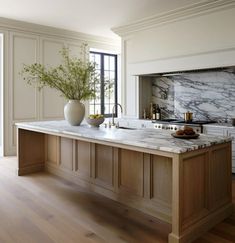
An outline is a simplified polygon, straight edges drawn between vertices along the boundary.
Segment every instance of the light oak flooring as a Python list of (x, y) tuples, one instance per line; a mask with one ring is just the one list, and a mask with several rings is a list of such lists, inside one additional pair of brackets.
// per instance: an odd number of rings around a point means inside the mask
[[(88, 242), (99, 243), (103, 242), (114, 243), (130, 242), (147, 243), (166, 243), (168, 234), (171, 230), (170, 225), (162, 222), (152, 217), (108, 199), (95, 193), (91, 193), (78, 186), (68, 182), (62, 179), (47, 173), (37, 173), (25, 176), (18, 177), (15, 172), (16, 166), (16, 157), (0, 158), (0, 243), (84, 243)], [(219, 224), (195, 242), (199, 243), (222, 243), (235, 242), (235, 213), (229, 218)], [(235, 179), (233, 182), (233, 202), (235, 202)]]

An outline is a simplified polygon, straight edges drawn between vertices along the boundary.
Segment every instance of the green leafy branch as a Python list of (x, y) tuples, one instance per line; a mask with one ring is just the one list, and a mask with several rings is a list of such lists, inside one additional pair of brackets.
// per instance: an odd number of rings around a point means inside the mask
[[(40, 90), (46, 86), (58, 90), (64, 98), (82, 101), (91, 99), (96, 97), (96, 93), (95, 86), (99, 83), (99, 79), (96, 70), (96, 64), (92, 62), (69, 56), (69, 49), (64, 47), (63, 47), (60, 53), (62, 57), (62, 64), (56, 67), (51, 68), (46, 66), (39, 63), (35, 63), (30, 65), (23, 65), (23, 69), (21, 74), (28, 84), (32, 85), (36, 85)], [(86, 51), (86, 44), (83, 44), (81, 48), (83, 55)]]

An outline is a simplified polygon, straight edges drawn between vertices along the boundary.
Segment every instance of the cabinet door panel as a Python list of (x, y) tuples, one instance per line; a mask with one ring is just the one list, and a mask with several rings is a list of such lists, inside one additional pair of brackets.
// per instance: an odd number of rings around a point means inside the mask
[(60, 166), (64, 169), (71, 171), (73, 170), (73, 140), (68, 138), (65, 138), (61, 137), (60, 142)]
[(46, 161), (53, 164), (57, 164), (58, 166), (59, 162), (58, 160), (59, 150), (58, 145), (59, 137), (51, 135), (47, 135), (46, 138)]
[(225, 203), (225, 202), (229, 200), (231, 191), (230, 190), (231, 177), (230, 173), (231, 167), (230, 161), (229, 163), (225, 163), (224, 161), (229, 161), (230, 154), (230, 150), (226, 147), (221, 146), (221, 149), (219, 149), (212, 151), (211, 156), (211, 162), (210, 166), (211, 174), (211, 191), (213, 192), (211, 196), (210, 195), (211, 203), (211, 207), (214, 208), (218, 207)]
[(79, 177), (86, 180), (90, 180), (91, 175), (90, 170), (91, 172), (91, 144), (88, 142), (81, 141), (77, 141), (76, 144), (77, 149), (76, 151), (76, 155), (75, 170)]
[(154, 155), (152, 159), (152, 164), (151, 169), (152, 167), (152, 177), (151, 184), (152, 182), (151, 189), (152, 189), (151, 196), (151, 200), (158, 202), (156, 203), (161, 203), (166, 204), (170, 207), (172, 200), (172, 160), (169, 158)]
[(94, 175), (95, 183), (104, 187), (113, 190), (114, 188), (114, 180), (113, 182), (114, 176), (114, 166), (113, 153), (113, 149), (112, 147), (98, 144), (95, 144), (94, 163), (94, 167), (95, 171)]
[(208, 173), (208, 169), (207, 171), (209, 160), (209, 156), (207, 152), (195, 156), (187, 158), (182, 161), (183, 166), (182, 181), (181, 186), (182, 184), (182, 197), (183, 197), (181, 210), (182, 216), (182, 222), (185, 228), (186, 227), (193, 222), (199, 218), (204, 216), (208, 211), (208, 205), (207, 201), (208, 195), (208, 182), (206, 174)]
[(129, 150), (121, 149), (119, 156), (119, 186), (120, 190), (123, 190), (135, 194), (135, 195), (143, 197), (143, 187), (144, 181), (143, 176), (144, 178), (144, 172), (143, 168), (144, 164), (144, 158), (143, 153)]

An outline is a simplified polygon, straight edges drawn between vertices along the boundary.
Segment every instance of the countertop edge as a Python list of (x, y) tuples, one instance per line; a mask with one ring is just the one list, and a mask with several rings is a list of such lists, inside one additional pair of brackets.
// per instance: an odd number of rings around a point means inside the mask
[[(83, 136), (80, 136), (77, 134), (66, 132), (61, 132), (57, 130), (51, 131), (51, 129), (38, 128), (34, 126), (26, 124), (20, 123), (15, 123), (15, 124), (18, 128), (25, 129), (30, 131), (39, 132), (46, 134), (64, 137), (66, 138), (77, 139), (84, 141), (96, 143), (106, 145), (110, 145), (114, 146), (112, 147), (135, 150), (133, 151), (145, 152), (158, 155), (166, 155), (166, 153), (168, 157), (172, 157), (176, 154), (180, 154), (185, 153), (183, 152), (175, 152), (163, 150), (147, 148), (146, 147), (133, 145), (126, 143), (121, 143), (113, 141), (114, 140), (111, 141), (103, 139), (88, 138)], [(191, 151), (186, 151), (186, 152), (190, 152)]]
[[(160, 146), (156, 149), (157, 145), (148, 145), (142, 144), (137, 142), (132, 144), (130, 142), (126, 142), (122, 140), (121, 141), (119, 140), (115, 141), (114, 139), (94, 137), (85, 136), (78, 133), (76, 133), (72, 131), (63, 131), (51, 128), (46, 128), (36, 124), (29, 124), (30, 122), (20, 122), (15, 123), (16, 127), (19, 128), (32, 131), (39, 132), (46, 134), (56, 135), (58, 136), (81, 140), (85, 141), (98, 143), (100, 144), (111, 145), (114, 147), (126, 148), (134, 150), (143, 152), (145, 151), (154, 154), (171, 154), (171, 155), (187, 153), (193, 151), (219, 144), (224, 144), (222, 143), (230, 142), (232, 139), (228, 137), (222, 137), (221, 135), (219, 141), (210, 142), (206, 143), (206, 142), (202, 145), (194, 145), (186, 150), (186, 148), (179, 149), (179, 148), (175, 149), (172, 147), (167, 148), (169, 147)], [(142, 130), (144, 129), (138, 129), (140, 130), (138, 131)], [(50, 122), (54, 122), (52, 121), (47, 121)]]

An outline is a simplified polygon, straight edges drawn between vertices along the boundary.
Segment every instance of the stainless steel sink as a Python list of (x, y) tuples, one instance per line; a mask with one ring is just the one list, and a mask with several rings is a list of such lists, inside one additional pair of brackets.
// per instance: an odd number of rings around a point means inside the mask
[(122, 129), (131, 130), (136, 130), (136, 128), (127, 127), (121, 126), (122, 127), (118, 127), (118, 129)]

